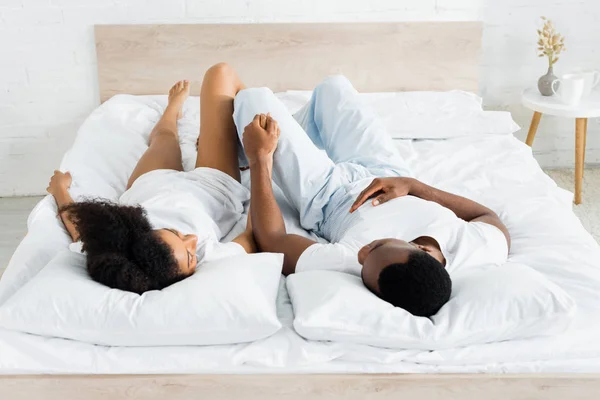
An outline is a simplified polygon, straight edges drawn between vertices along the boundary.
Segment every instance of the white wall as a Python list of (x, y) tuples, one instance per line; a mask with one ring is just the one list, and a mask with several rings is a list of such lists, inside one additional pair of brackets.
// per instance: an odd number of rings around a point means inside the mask
[[(511, 111), (514, 119), (524, 128), (516, 135), (524, 141), (529, 127), (532, 112), (521, 106), (520, 95), (523, 87), (536, 85), (537, 79), (547, 71), (547, 59), (536, 57), (536, 44), (537, 38), (534, 27), (539, 21), (541, 14), (552, 19), (557, 30), (566, 37), (565, 41), (567, 50), (555, 66), (555, 74), (566, 73), (570, 68), (579, 67), (600, 69), (600, 0), (484, 0), (483, 14), (485, 25), (483, 40), (483, 52), (480, 93), (484, 98), (486, 107)], [(533, 148), (535, 156), (542, 166), (555, 167), (567, 166), (574, 168), (574, 142), (575, 120), (544, 116), (538, 130)], [(586, 165), (600, 163), (600, 119), (589, 120), (586, 160)]]
[[(519, 105), (519, 94), (523, 86), (534, 84), (536, 79), (545, 72), (545, 62), (535, 56), (535, 22), (543, 14), (554, 19), (559, 30), (567, 36), (568, 53), (557, 69), (572, 65), (600, 67), (600, 53), (594, 42), (600, 37), (600, 6), (596, 0), (577, 1), (559, 0), (505, 0), (500, 1), (483, 0), (162, 0), (0, 0), (0, 195), (21, 195), (42, 193), (53, 169), (57, 167), (63, 153), (70, 145), (79, 124), (98, 103), (93, 24), (119, 23), (284, 22), (442, 20), (462, 20), (485, 19), (481, 90), (488, 107), (506, 109), (514, 112), (516, 120), (524, 127), (528, 126), (530, 114)], [(549, 118), (543, 118), (535, 145), (537, 158), (545, 165), (573, 165), (574, 122)], [(594, 122), (589, 127), (587, 161), (600, 163), (600, 125)]]

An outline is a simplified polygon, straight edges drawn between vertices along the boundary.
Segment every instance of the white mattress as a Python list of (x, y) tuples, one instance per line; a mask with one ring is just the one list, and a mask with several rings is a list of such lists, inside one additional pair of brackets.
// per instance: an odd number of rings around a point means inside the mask
[[(572, 212), (572, 194), (557, 187), (553, 181), (543, 173), (532, 156), (530, 148), (511, 136), (487, 136), (431, 141), (397, 141), (400, 151), (421, 180), (482, 202), (499, 213), (512, 235), (511, 260), (522, 262), (543, 273), (563, 288), (577, 301), (579, 308), (573, 325), (566, 333), (553, 337), (494, 343), (440, 351), (394, 350), (353, 344), (307, 341), (296, 334), (292, 327), (293, 313), (283, 278), (278, 301), (278, 312), (285, 328), (269, 338), (249, 344), (185, 347), (122, 348), (97, 346), (79, 342), (0, 330), (0, 373), (263, 373), (418, 372), (600, 372), (600, 321), (596, 321), (600, 288), (600, 249)], [(40, 214), (53, 212), (52, 198), (45, 198), (29, 219), (30, 229)], [(30, 276), (19, 276), (18, 255), (6, 270), (9, 279), (29, 280)], [(298, 232), (299, 228), (292, 209), (284, 207), (288, 227)], [(26, 238), (19, 248), (18, 253), (42, 251), (32, 247), (33, 239)]]

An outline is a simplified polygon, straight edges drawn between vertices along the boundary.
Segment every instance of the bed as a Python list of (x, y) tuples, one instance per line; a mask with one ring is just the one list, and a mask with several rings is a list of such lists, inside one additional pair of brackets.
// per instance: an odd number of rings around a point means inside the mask
[[(0, 391), (7, 398), (74, 398), (85, 392), (85, 398), (186, 398), (193, 395), (214, 398), (397, 398), (398, 394), (428, 398), (595, 398), (600, 386), (600, 325), (594, 317), (600, 270), (598, 246), (572, 212), (572, 194), (557, 187), (540, 169), (529, 148), (511, 135), (489, 135), (441, 140), (397, 140), (397, 146), (421, 180), (452, 189), (487, 204), (498, 212), (513, 235), (512, 259), (532, 265), (586, 304), (567, 332), (553, 336), (426, 351), (388, 349), (344, 343), (305, 340), (293, 328), (294, 312), (282, 279), (277, 301), (277, 313), (284, 327), (277, 334), (251, 343), (219, 346), (139, 347), (109, 347), (0, 329)], [(218, 61), (228, 61), (250, 85), (268, 85), (275, 90), (310, 89), (324, 74), (345, 73), (361, 91), (462, 90), (476, 91), (481, 25), (475, 22), (442, 23), (128, 26), (100, 26), (96, 28), (100, 94), (102, 102), (118, 94), (155, 95), (183, 76), (195, 77), (193, 90), (197, 92), (202, 71)], [(29, 233), (17, 250), (4, 276), (0, 304), (7, 299), (7, 287), (17, 288), (38, 273), (61, 244), (47, 246), (34, 257), (27, 253), (40, 237), (39, 220), (55, 218), (51, 198), (43, 199), (28, 219)], [(128, 95), (124, 99), (158, 110), (164, 107), (164, 96), (136, 98)], [(182, 140), (184, 158), (193, 157), (193, 132)], [(287, 226), (298, 229), (292, 210), (287, 208)], [(37, 263), (30, 273), (21, 273), (24, 263)], [(192, 101), (187, 106), (189, 115), (198, 105)], [(268, 68), (262, 58), (269, 56)]]

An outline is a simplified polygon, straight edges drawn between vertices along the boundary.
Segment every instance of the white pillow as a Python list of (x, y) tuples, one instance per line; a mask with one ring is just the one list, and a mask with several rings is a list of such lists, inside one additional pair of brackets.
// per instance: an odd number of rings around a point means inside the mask
[(282, 327), (276, 313), (276, 300), (283, 259), (283, 255), (268, 253), (234, 256), (201, 265), (193, 276), (159, 291), (150, 291), (142, 295), (109, 288), (90, 279), (85, 268), (85, 256), (64, 249), (40, 272), (0, 307), (0, 327), (45, 336), (66, 338), (100, 345), (125, 346), (212, 345), (255, 341), (270, 336)]
[[(483, 111), (482, 106), (482, 99), (473, 93), (455, 90), (457, 91), (437, 92), (432, 91), (412, 92), (363, 93), (359, 95), (366, 105), (372, 108), (379, 117), (391, 136), (398, 139), (441, 139), (486, 134), (512, 134), (520, 129), (511, 116), (510, 112), (496, 111)], [(288, 91), (276, 94), (278, 98), (286, 105), (290, 112), (295, 113), (310, 100), (311, 91)]]
[(288, 90), (289, 91), (275, 93), (275, 95), (286, 107), (291, 114), (295, 114), (297, 112), (305, 105), (309, 102), (312, 95), (312, 91)]
[(369, 291), (363, 284), (360, 277), (333, 271), (309, 271), (290, 275), (287, 279), (287, 286), (293, 305), (295, 314), (294, 327), (299, 334), (308, 339), (356, 343), (388, 348), (434, 350), (543, 335), (553, 335), (563, 331), (568, 327), (575, 305), (572, 299), (560, 288), (539, 273), (524, 265), (509, 263), (503, 266), (460, 275), (453, 278), (453, 291), (450, 301), (432, 318), (417, 317), (380, 299)]
[[(167, 104), (167, 95), (142, 96), (118, 95), (113, 97), (92, 112), (78, 130), (77, 136), (71, 148), (64, 156), (60, 167), (61, 171), (70, 171), (73, 176), (73, 184), (70, 190), (72, 196), (76, 201), (85, 198), (104, 198), (116, 201), (125, 190), (129, 175), (146, 149), (149, 135), (153, 127), (160, 117)], [(57, 214), (56, 201), (50, 196), (46, 196), (36, 207), (28, 219), (28, 234), (16, 250), (0, 282), (0, 306), (44, 267), (60, 250), (69, 246), (70, 238)], [(195, 143), (198, 136), (200, 120), (199, 112), (200, 102), (199, 97), (191, 96), (183, 106), (183, 118), (178, 121), (179, 135), (185, 169), (189, 171), (194, 168), (196, 159)]]

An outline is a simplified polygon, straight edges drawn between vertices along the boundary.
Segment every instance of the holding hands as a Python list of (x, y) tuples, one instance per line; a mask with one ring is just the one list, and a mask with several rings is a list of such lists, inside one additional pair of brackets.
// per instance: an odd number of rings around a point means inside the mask
[(251, 165), (261, 162), (272, 162), (274, 153), (277, 147), (277, 143), (280, 135), (280, 130), (277, 122), (272, 118), (270, 114), (257, 114), (249, 125), (245, 127), (242, 141), (248, 160)]

